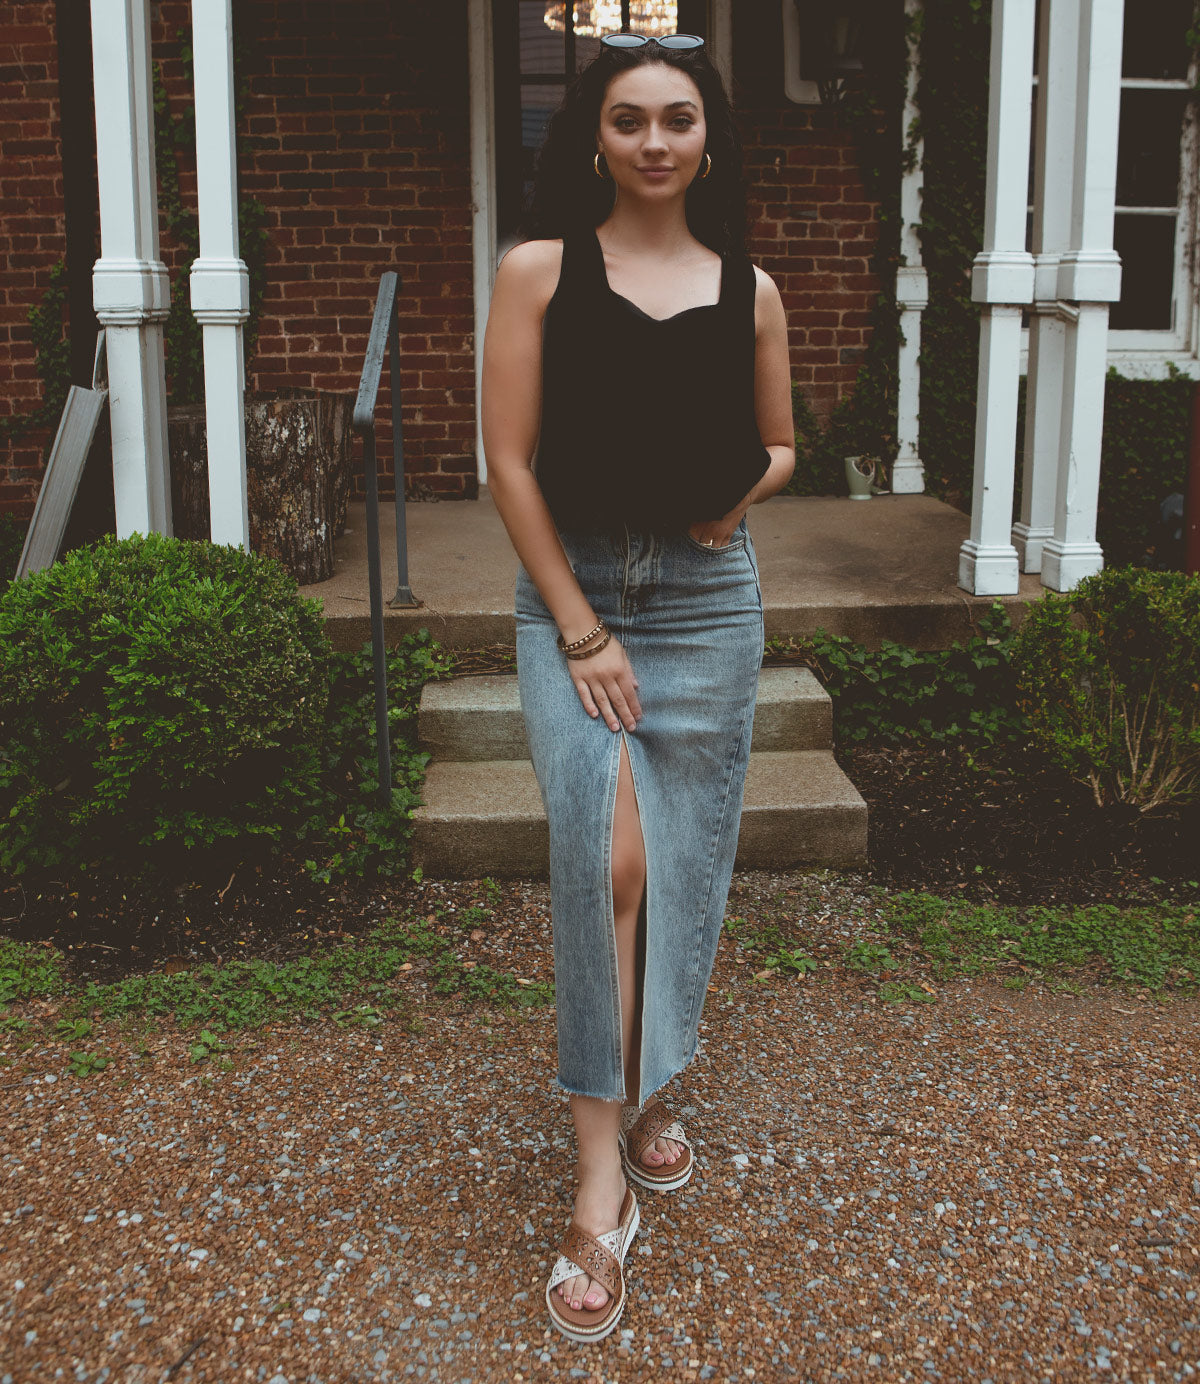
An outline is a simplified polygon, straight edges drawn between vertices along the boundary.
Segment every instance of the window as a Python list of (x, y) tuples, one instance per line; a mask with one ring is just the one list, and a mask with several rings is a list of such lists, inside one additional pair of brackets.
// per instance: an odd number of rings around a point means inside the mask
[[(1167, 358), (1197, 355), (1197, 285), (1192, 272), (1191, 247), (1195, 235), (1197, 166), (1195, 107), (1191, 97), (1197, 76), (1196, 55), (1187, 45), (1194, 0), (1149, 0), (1137, 14), (1127, 10), (1124, 29), (1113, 245), (1122, 260), (1121, 298), (1110, 309), (1109, 353), (1125, 374), (1155, 374)], [(1035, 130), (1038, 92), (1035, 76)]]
[(1129, 13), (1124, 29), (1114, 245), (1123, 260), (1122, 295), (1110, 314), (1110, 345), (1118, 349), (1182, 350), (1191, 347), (1192, 290), (1188, 282), (1188, 246), (1191, 236), (1193, 189), (1196, 174), (1190, 96), (1195, 75), (1186, 37), (1192, 18), (1193, 0), (1157, 0), (1144, 14)]

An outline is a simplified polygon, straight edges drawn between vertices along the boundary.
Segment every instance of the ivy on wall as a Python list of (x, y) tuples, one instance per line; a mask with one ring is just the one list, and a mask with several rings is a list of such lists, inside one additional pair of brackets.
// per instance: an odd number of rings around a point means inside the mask
[(917, 25), (919, 68), (916, 100), (924, 146), (924, 181), (919, 238), (930, 291), (921, 324), (919, 451), (925, 473), (926, 491), (967, 509), (972, 486), (980, 312), (969, 296), (972, 261), (981, 249), (985, 191), (991, 7), (982, 0), (926, 0)]
[(878, 205), (877, 236), (868, 267), (881, 286), (871, 310), (867, 341), (853, 388), (837, 403), (826, 425), (821, 425), (799, 386), (793, 388), (793, 410), (797, 439), (796, 470), (785, 492), (792, 494), (826, 494), (844, 489), (843, 458), (849, 454), (879, 457), (889, 468), (897, 452), (898, 353), (901, 342), (900, 313), (896, 300), (896, 270), (900, 261), (900, 185), (904, 162), (900, 156), (907, 73), (905, 16), (898, 2), (873, 19), (864, 56), (864, 78), (850, 84), (835, 106), (820, 108), (825, 117), (851, 130), (866, 196)]
[(1097, 529), (1097, 539), (1105, 554), (1105, 565), (1135, 564), (1157, 566), (1170, 558), (1157, 547), (1160, 503), (1172, 492), (1185, 493), (1190, 436), (1192, 400), (1198, 384), (1171, 366), (1166, 380), (1129, 379), (1110, 369), (1106, 384)]
[(70, 344), (66, 324), (67, 284), (65, 263), (61, 261), (51, 268), (47, 286), (38, 303), (27, 312), (37, 372), (43, 384), (42, 400), (36, 409), (26, 414), (0, 416), (0, 446), (16, 441), (32, 430), (55, 425), (63, 409), (71, 382)]

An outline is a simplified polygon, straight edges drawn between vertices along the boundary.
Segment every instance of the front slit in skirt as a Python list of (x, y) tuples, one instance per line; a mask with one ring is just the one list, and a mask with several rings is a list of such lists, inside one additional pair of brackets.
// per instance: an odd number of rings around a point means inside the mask
[(621, 741), (628, 747), (647, 863), (639, 1096), (643, 1101), (687, 1065), (696, 1052), (698, 1027), (724, 916), (736, 850), (764, 634), (760, 583), (754, 549), (743, 518), (727, 546), (711, 549), (686, 534), (562, 532), (561, 541), (584, 594), (626, 649), (636, 677), (643, 718), (634, 732), (614, 731), (584, 710), (556, 642), (557, 627), (528, 573), (519, 568), (515, 594), (519, 688), (529, 745), (548, 820), (558, 1042), (558, 1085), (568, 1092), (611, 1100), (625, 1100), (611, 871), (611, 847)]

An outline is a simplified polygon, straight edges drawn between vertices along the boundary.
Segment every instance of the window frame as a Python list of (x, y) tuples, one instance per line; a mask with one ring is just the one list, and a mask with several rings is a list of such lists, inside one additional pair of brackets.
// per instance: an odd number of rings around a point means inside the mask
[[(1163, 329), (1108, 329), (1107, 363), (1129, 378), (1165, 379), (1173, 368), (1200, 380), (1200, 273), (1197, 266), (1200, 169), (1200, 114), (1194, 99), (1185, 104), (1179, 144), (1179, 188), (1176, 217), (1172, 303), (1173, 326)], [(1200, 72), (1196, 54), (1191, 54), (1187, 77), (1174, 79), (1121, 77), (1121, 91), (1132, 89), (1188, 92), (1195, 88)], [(1028, 329), (1022, 330), (1022, 373), (1027, 369)], [(1162, 215), (1166, 208), (1146, 208), (1143, 215)], [(1141, 210), (1117, 205), (1113, 215)], [(1034, 73), (1032, 85), (1036, 88), (1040, 77)]]

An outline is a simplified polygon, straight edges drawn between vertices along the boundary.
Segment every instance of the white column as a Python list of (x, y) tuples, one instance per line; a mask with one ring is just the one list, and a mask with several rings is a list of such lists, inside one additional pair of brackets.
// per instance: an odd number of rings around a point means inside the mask
[[(903, 167), (900, 198), (901, 224), (900, 266), (897, 271), (896, 294), (900, 315), (901, 343), (898, 356), (897, 455), (892, 469), (891, 488), (894, 493), (921, 493), (924, 489), (924, 476), (919, 454), (920, 336), (921, 314), (928, 302), (928, 279), (922, 264), (918, 229), (921, 219), (921, 198), (923, 186), (923, 138), (917, 137), (910, 162), (906, 157)], [(901, 134), (901, 156), (908, 154), (909, 129), (918, 128), (919, 118), (916, 97), (919, 69), (917, 45), (910, 36), (907, 90)], [(905, 0), (906, 18), (910, 21), (909, 32), (923, 7), (923, 0)]]
[(169, 312), (169, 281), (159, 253), (149, 34), (149, 0), (91, 0), (93, 66), (101, 242), (101, 256), (92, 270), (95, 313), (106, 332), (117, 535), (171, 531), (171, 487), (167, 445), (166, 400), (162, 324)]
[(239, 257), (231, 0), (193, 0), (192, 11), (200, 254), (191, 267), (190, 292), (193, 315), (202, 326), (211, 541), (249, 549), (249, 537), (243, 397), (244, 381), (243, 326), (250, 308), (247, 268)]
[(1056, 0), (1042, 5), (1039, 36), (1040, 64), (1034, 155), (1033, 247), (1035, 263), (1033, 312), (1030, 319), (1023, 473), (1020, 520), (1013, 527), (1012, 538), (1025, 572), (1041, 572), (1043, 543), (1053, 535), (1066, 348), (1066, 322), (1074, 317), (1058, 300), (1058, 272), (1061, 258), (1071, 245), (1071, 190), (1075, 151), (1076, 68), (1079, 42), (1078, 0)]
[(994, 0), (992, 18), (987, 167), (983, 248), (972, 269), (972, 297), (982, 305), (972, 509), (970, 536), (960, 551), (959, 584), (976, 595), (1016, 594), (1019, 586), (1018, 556), (1010, 540), (1015, 476), (1015, 448), (1020, 358), (1021, 305), (1033, 301), (1033, 258), (1024, 250), (1029, 143), (1035, 0)]
[(1120, 260), (1113, 248), (1113, 237), (1124, 0), (1079, 0), (1075, 149), (1070, 250), (1062, 256), (1058, 274), (1058, 297), (1079, 304), (1075, 322), (1068, 326), (1053, 535), (1043, 545), (1042, 584), (1054, 590), (1065, 592), (1103, 567), (1103, 554), (1095, 538), (1106, 365), (1109, 304), (1120, 297)]

